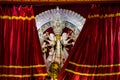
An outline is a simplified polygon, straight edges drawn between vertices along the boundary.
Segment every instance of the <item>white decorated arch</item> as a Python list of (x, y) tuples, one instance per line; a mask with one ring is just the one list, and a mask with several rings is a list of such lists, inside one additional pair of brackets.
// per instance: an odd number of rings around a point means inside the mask
[[(49, 23), (53, 17), (56, 17), (53, 15), (57, 15), (56, 14), (59, 10), (60, 15), (68, 22), (72, 24), (79, 29), (80, 32), (84, 24), (86, 19), (84, 17), (77, 13), (73, 11), (65, 9), (60, 9), (56, 8), (56, 9), (47, 10), (47, 11), (41, 13), (35, 17), (35, 18), (37, 29), (39, 29), (43, 26), (45, 25), (43, 24)], [(50, 27), (50, 26), (51, 25), (47, 26)]]

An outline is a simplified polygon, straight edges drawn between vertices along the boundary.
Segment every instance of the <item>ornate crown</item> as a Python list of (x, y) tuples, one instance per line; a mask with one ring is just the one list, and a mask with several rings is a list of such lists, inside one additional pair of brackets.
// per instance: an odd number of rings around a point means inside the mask
[(53, 30), (56, 36), (57, 35), (61, 35), (62, 31), (65, 26), (65, 19), (61, 13), (60, 15), (60, 11), (58, 7), (56, 8), (56, 12), (51, 19), (50, 23), (52, 28), (53, 28)]

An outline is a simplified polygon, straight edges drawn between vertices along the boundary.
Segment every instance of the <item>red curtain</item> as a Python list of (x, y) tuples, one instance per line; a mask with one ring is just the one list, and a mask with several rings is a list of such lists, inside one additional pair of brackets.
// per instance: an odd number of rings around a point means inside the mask
[(42, 56), (41, 47), (40, 45), (38, 36), (37, 31), (35, 24), (34, 13), (32, 6), (28, 7), (28, 6), (21, 7), (23, 6), (15, 7), (17, 6), (0, 6), (0, 80), (37, 80), (44, 80), (47, 75), (46, 71), (46, 67), (44, 63), (43, 57)]
[(97, 6), (93, 5), (91, 8), (91, 11), (81, 32), (68, 58), (59, 75), (58, 76), (58, 80), (120, 80), (120, 6), (109, 6), (101, 5)]

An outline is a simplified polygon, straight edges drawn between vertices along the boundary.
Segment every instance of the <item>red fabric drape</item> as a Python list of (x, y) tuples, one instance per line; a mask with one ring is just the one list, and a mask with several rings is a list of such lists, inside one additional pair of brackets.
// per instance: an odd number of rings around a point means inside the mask
[(0, 9), (0, 80), (30, 80), (34, 78), (35, 78), (38, 80), (44, 80), (47, 74), (46, 71), (46, 67), (44, 63), (43, 57), (42, 56), (41, 47), (40, 45), (38, 36), (37, 31), (35, 24), (34, 14), (32, 6), (28, 7), (28, 6), (23, 7), (21, 6), (18, 7), (12, 6), (5, 7), (7, 6), (1, 6)]
[(120, 6), (105, 6), (99, 5), (98, 7), (94, 6), (92, 6), (90, 15), (89, 15), (83, 28), (72, 50), (69, 57), (68, 58), (59, 75), (58, 76), (58, 80), (120, 80)]

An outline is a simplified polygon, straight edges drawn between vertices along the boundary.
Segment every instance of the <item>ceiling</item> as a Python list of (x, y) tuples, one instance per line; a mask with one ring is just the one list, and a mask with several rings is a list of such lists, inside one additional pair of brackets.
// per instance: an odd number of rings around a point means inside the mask
[(120, 3), (120, 0), (0, 0), (0, 4), (24, 4), (22, 3), (27, 4), (85, 4), (98, 3)]

